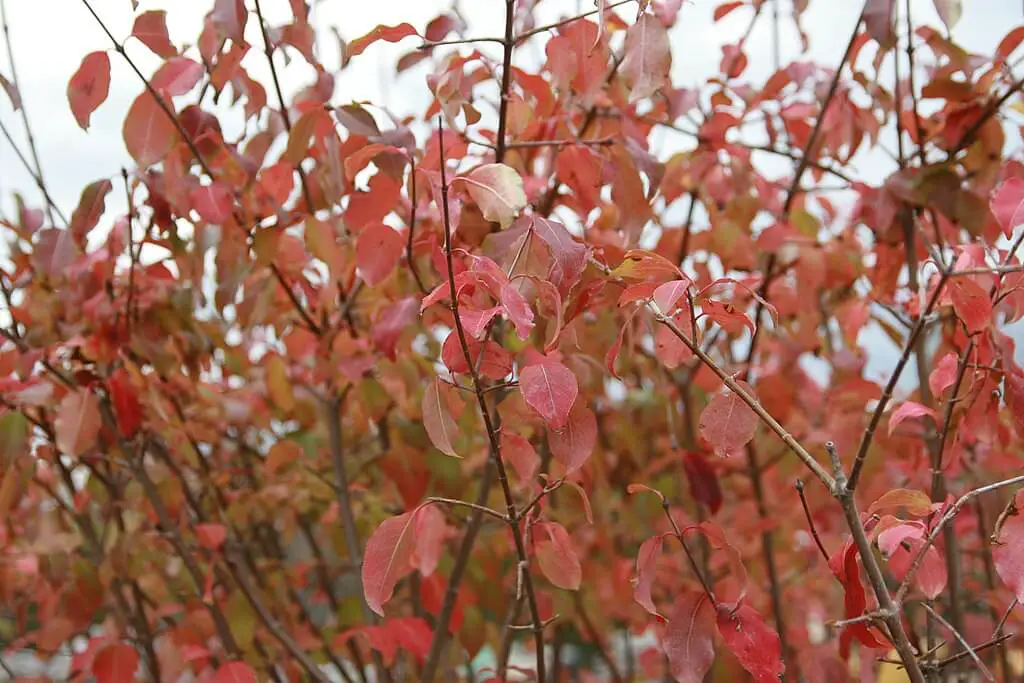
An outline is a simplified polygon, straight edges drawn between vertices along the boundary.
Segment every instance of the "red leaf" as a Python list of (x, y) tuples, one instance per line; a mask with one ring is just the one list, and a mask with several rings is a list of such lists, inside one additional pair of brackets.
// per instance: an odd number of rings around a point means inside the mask
[(1002, 580), (1013, 592), (1019, 601), (1024, 602), (1024, 516), (1020, 515), (1019, 511), (1024, 508), (1024, 488), (1015, 494), (1013, 514), (1008, 515), (1000, 529), (992, 549), (992, 555), (996, 570)]
[(688, 452), (683, 459), (683, 466), (689, 482), (692, 496), (698, 501), (703, 503), (713, 515), (720, 509), (723, 499), (718, 478), (714, 469), (705, 457), (699, 452)]
[(983, 331), (991, 324), (993, 309), (991, 300), (987, 291), (980, 285), (967, 277), (955, 277), (950, 280), (950, 295), (955, 313), (964, 323), (969, 333), (973, 334)]
[(399, 233), (383, 223), (377, 223), (366, 226), (358, 235), (356, 247), (356, 259), (361, 276), (368, 286), (372, 287), (384, 281), (395, 268), (403, 252), (405, 245), (405, 241)]
[(258, 683), (257, 675), (250, 665), (244, 662), (238, 661), (233, 661), (225, 664), (217, 669), (214, 678), (214, 683)]
[(657, 610), (651, 595), (654, 581), (656, 577), (656, 563), (662, 549), (664, 539), (667, 534), (660, 534), (644, 541), (638, 551), (636, 561), (636, 576), (633, 582), (634, 587), (633, 598), (639, 604), (649, 613), (662, 620), (666, 619)]
[(908, 419), (930, 416), (934, 421), (938, 421), (935, 411), (921, 404), (910, 401), (906, 401), (899, 406), (890, 416), (888, 427), (888, 433), (891, 435), (898, 426), (903, 422)]
[(121, 437), (131, 438), (142, 425), (142, 408), (135, 389), (132, 385), (127, 372), (124, 368), (119, 368), (110, 376), (107, 385)]
[[(714, 448), (716, 454), (727, 457), (733, 454), (753, 439), (758, 425), (757, 415), (738, 395), (727, 389), (715, 395), (701, 413), (699, 424), (700, 435)], [(741, 381), (737, 384), (753, 397), (753, 391), (749, 384)]]
[(932, 393), (936, 396), (940, 396), (947, 389), (955, 385), (958, 368), (958, 359), (955, 353), (949, 352), (941, 358), (929, 376), (929, 387)]
[(112, 188), (112, 182), (108, 179), (102, 179), (87, 186), (82, 192), (79, 203), (72, 215), (69, 229), (77, 244), (84, 248), (87, 243), (88, 235), (98, 222), (105, 210), (105, 198)]
[(123, 124), (123, 136), (127, 150), (141, 170), (163, 160), (177, 141), (178, 134), (175, 126), (150, 91), (144, 91), (138, 96), (129, 109)]
[(566, 469), (568, 474), (578, 469), (586, 462), (593, 450), (597, 440), (597, 424), (595, 415), (583, 400), (577, 400), (570, 412), (567, 423), (562, 429), (550, 429), (548, 433), (548, 442), (555, 460), (562, 464)]
[(437, 568), (448, 534), (448, 530), (443, 513), (433, 505), (427, 505), (418, 510), (416, 522), (416, 544), (409, 563), (424, 576), (430, 576)]
[[(878, 547), (888, 559), (888, 567), (897, 581), (902, 581), (916, 557), (920, 554), (924, 547), (927, 529), (921, 522), (909, 522), (895, 525), (880, 532), (877, 538)], [(924, 555), (921, 565), (914, 578), (914, 584), (930, 599), (937, 597), (945, 588), (947, 581), (947, 574), (945, 562), (934, 545), (929, 545)]]
[(506, 283), (501, 286), (500, 295), (502, 307), (508, 317), (514, 324), (518, 337), (524, 341), (528, 338), (534, 326), (534, 312), (515, 285)]
[(752, 320), (743, 312), (736, 309), (732, 304), (710, 299), (706, 299), (700, 303), (702, 312), (721, 326), (727, 334), (739, 334), (745, 326), (752, 332), (756, 329)]
[(433, 632), (429, 624), (421, 618), (417, 617), (390, 618), (379, 626), (367, 628), (367, 633), (372, 647), (383, 652), (386, 665), (393, 663), (396, 647), (400, 647), (414, 656), (416, 660), (422, 663), (429, 653), (432, 640)]
[(362, 566), (362, 579), (365, 598), (370, 609), (383, 617), (383, 606), (392, 596), (397, 582), (412, 570), (411, 560), (416, 547), (415, 531), (418, 509), (386, 520), (376, 529), (367, 543)]
[(466, 175), (455, 180), (465, 184), (469, 195), (478, 206), (486, 220), (499, 223), (502, 228), (507, 228), (527, 203), (522, 176), (511, 167), (500, 163), (490, 163), (478, 167)]
[[(841, 550), (830, 558), (829, 565), (833, 572), (844, 588), (845, 618), (850, 619), (859, 617), (865, 613), (867, 604), (866, 593), (860, 575), (857, 550), (852, 541), (847, 541)], [(841, 636), (840, 648), (844, 653), (848, 646), (848, 639), (856, 638), (861, 644), (871, 648), (888, 647), (886, 640), (865, 623), (855, 623), (844, 628)]]
[(215, 0), (214, 7), (210, 15), (211, 21), (223, 37), (229, 39), (237, 45), (245, 44), (244, 33), (248, 15), (248, 11), (245, 6), (244, 0)]
[(135, 649), (126, 643), (115, 643), (106, 646), (97, 653), (92, 663), (92, 671), (97, 683), (132, 683), (139, 661), (139, 656)]
[(422, 410), (424, 425), (432, 444), (442, 452), (453, 457), (459, 457), (455, 451), (454, 444), (458, 436), (458, 428), (455, 411), (461, 412), (462, 400), (457, 394), (458, 390), (439, 378), (435, 378), (424, 394), (422, 402)]
[(202, 219), (214, 225), (223, 225), (231, 215), (234, 201), (231, 191), (227, 186), (217, 180), (211, 184), (194, 188), (190, 194), (190, 199), (193, 207), (199, 214)]
[(627, 31), (625, 42), (625, 56), (621, 68), (631, 87), (629, 98), (629, 103), (634, 103), (641, 99), (651, 96), (663, 87), (667, 80), (672, 61), (669, 37), (664, 25), (652, 14), (643, 14)]
[(548, 277), (563, 297), (578, 282), (586, 266), (588, 250), (584, 244), (576, 241), (563, 224), (536, 216), (532, 218), (532, 228), (538, 237), (547, 244), (553, 261)]
[(108, 53), (101, 51), (97, 51), (88, 54), (84, 57), (79, 68), (69, 81), (67, 95), (72, 112), (79, 126), (84, 130), (88, 130), (90, 123), (91, 114), (105, 101), (109, 92), (110, 78), (110, 63)]
[(713, 15), (713, 19), (716, 23), (726, 16), (734, 10), (742, 6), (747, 3), (737, 1), (730, 2), (726, 2), (719, 5), (715, 8)]
[(207, 549), (216, 551), (223, 545), (227, 537), (227, 531), (226, 527), (220, 524), (208, 523), (200, 523), (195, 525), (195, 531), (197, 539), (202, 546)]
[(101, 426), (101, 419), (97, 397), (87, 389), (80, 389), (66, 395), (59, 405), (55, 421), (56, 445), (62, 453), (73, 456), (82, 455), (94, 446)]
[(552, 522), (541, 522), (534, 525), (535, 533), (538, 537), (545, 533), (549, 537), (545, 540), (538, 540), (536, 546), (536, 553), (539, 565), (546, 578), (557, 587), (569, 590), (579, 590), (582, 578), (582, 570), (580, 561), (573, 548), (571, 539), (568, 533), (562, 525)]
[(668, 659), (671, 674), (678, 683), (700, 683), (712, 665), (715, 657), (714, 644), (715, 620), (713, 607), (705, 593), (696, 591), (686, 591), (675, 598), (663, 639), (662, 646)]
[(678, 302), (686, 293), (693, 284), (689, 277), (677, 280), (673, 280), (660, 285), (654, 290), (653, 299), (659, 310), (663, 315), (670, 316), (675, 312)]
[(517, 475), (523, 482), (531, 482), (540, 465), (540, 459), (531, 443), (520, 435), (503, 427), (501, 433), (500, 448), (503, 460), (511, 464)]
[(756, 683), (777, 683), (785, 669), (781, 657), (781, 647), (778, 634), (766, 624), (760, 614), (744, 603), (733, 613), (727, 608), (721, 608), (717, 617), (718, 628), (725, 645), (752, 676)]
[(170, 41), (166, 24), (166, 10), (152, 10), (140, 14), (135, 20), (132, 31), (132, 35), (139, 40), (158, 56), (165, 58), (176, 56), (179, 52)]
[(347, 45), (345, 53), (347, 59), (359, 55), (368, 47), (375, 42), (382, 40), (391, 43), (397, 42), (408, 36), (418, 35), (414, 27), (406, 22), (395, 26), (379, 25), (368, 33), (361, 37), (354, 40)]
[(155, 73), (151, 79), (151, 84), (154, 89), (175, 96), (185, 95), (195, 87), (203, 76), (204, 70), (202, 65), (186, 57), (174, 56), (167, 60)]
[[(512, 369), (512, 357), (510, 353), (494, 341), (489, 339), (482, 342), (472, 338), (467, 338), (471, 361), (474, 366), (478, 368), (481, 375), (492, 380), (498, 380), (503, 379), (509, 375)], [(468, 373), (470, 368), (460, 343), (457, 332), (451, 331), (442, 346), (441, 358), (446, 367), (453, 373)]]
[(552, 429), (559, 430), (566, 426), (572, 408), (578, 394), (578, 384), (575, 376), (567, 367), (555, 361), (546, 359), (541, 362), (522, 369), (520, 373), (519, 388), (525, 402), (538, 413)]

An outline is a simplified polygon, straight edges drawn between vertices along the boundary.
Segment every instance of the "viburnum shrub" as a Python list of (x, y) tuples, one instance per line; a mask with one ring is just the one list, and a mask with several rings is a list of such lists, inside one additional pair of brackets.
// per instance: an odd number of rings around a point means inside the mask
[[(382, 26), (342, 45), (339, 63), (323, 65), (308, 2), (292, 0), (286, 24), (266, 22), (263, 0), (217, 0), (187, 47), (169, 40), (164, 10), (138, 9), (131, 35), (115, 35), (83, 0), (111, 47), (86, 55), (66, 86), (70, 112), (83, 129), (108, 95), (112, 60), (129, 60), (139, 91), (124, 116), (123, 139), (135, 169), (88, 184), (69, 219), (51, 200), (35, 152), (18, 149), (45, 202), (4, 218), (0, 366), (0, 623), (5, 659), (30, 652), (44, 659), (72, 644), (71, 680), (148, 681), (679, 681), (1008, 680), (1021, 674), (1020, 600), (1024, 600), (1024, 374), (1010, 325), (1024, 316), (1024, 167), (1019, 160), (1021, 25), (976, 55), (951, 42), (960, 0), (934, 0), (943, 25), (916, 22), (909, 2), (869, 0), (845, 36), (814, 36), (847, 45), (838, 63), (778, 62), (765, 82), (747, 80), (746, 40), (760, 21), (807, 39), (800, 22), (808, 2), (720, 2), (713, 19), (745, 14), (749, 29), (723, 50), (719, 73), (696, 89), (674, 86), (669, 72), (688, 56), (671, 31), (693, 8), (679, 0), (609, 1), (545, 25), (543, 0), (477, 0), (505, 21), (501, 36), (475, 35), (454, 8), (423, 26)], [(384, 40), (402, 47), (394, 87), (430, 90), (427, 110), (406, 119), (337, 91), (334, 78)], [(316, 76), (288, 98), (277, 73), (285, 59), (308, 62)], [(129, 59), (137, 41), (164, 61), (149, 78)], [(879, 151), (889, 167), (877, 177), (857, 172), (857, 158)], [(895, 349), (896, 361), (880, 379), (864, 368)], [(13, 68), (1, 80), (14, 109), (22, 106)], [(245, 120), (238, 133), (222, 133), (224, 111)], [(651, 143), (666, 134), (681, 140), (674, 155)], [(109, 196), (125, 196), (126, 213), (105, 210)], [(269, 68), (266, 83), (248, 75), (253, 63)]]

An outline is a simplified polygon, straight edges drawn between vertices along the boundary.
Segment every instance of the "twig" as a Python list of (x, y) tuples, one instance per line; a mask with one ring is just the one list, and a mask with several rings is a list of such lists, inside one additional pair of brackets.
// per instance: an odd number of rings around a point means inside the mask
[(453, 506), (459, 506), (468, 508), (491, 516), (506, 523), (510, 521), (505, 515), (486, 506), (466, 501), (455, 499), (433, 496), (426, 498), (427, 502), (438, 503)]
[[(327, 403), (327, 421), (331, 456), (335, 477), (335, 491), (350, 561), (356, 566), (361, 566), (362, 562), (361, 546), (349, 492), (349, 484), (345, 466), (345, 455), (341, 417), (342, 407), (347, 391), (343, 391)], [(366, 625), (372, 625), (376, 620), (366, 601), (362, 585), (361, 574), (357, 578), (359, 585), (359, 599), (363, 620)], [(379, 652), (374, 649), (373, 654), (374, 663), (380, 680), (390, 681), (390, 675)]]
[[(514, 40), (517, 44), (525, 41), (537, 34), (558, 28), (601, 12), (601, 8), (582, 13), (526, 31), (516, 36)], [(618, 7), (636, 1), (634, 0), (619, 0), (605, 6), (604, 11), (608, 11)], [(505, 38), (508, 39), (508, 33)]]
[(410, 213), (406, 249), (406, 258), (410, 271), (417, 286), (421, 293), (426, 294), (429, 292), (422, 280), (415, 262), (413, 251), (415, 230), (416, 230), (418, 197), (416, 185), (416, 171), (415, 158), (411, 156), (410, 188), (411, 194)]
[[(448, 198), (449, 188), (446, 173), (443, 138), (444, 134), (443, 121), (438, 119), (440, 153), (442, 210), (444, 221), (444, 246), (450, 303), (453, 314), (455, 330), (462, 351), (465, 358), (494, 459), (498, 480), (505, 499), (507, 516), (511, 522), (509, 526), (519, 561), (523, 567), (523, 583), (534, 629), (538, 683), (545, 683), (545, 656), (543, 626), (533, 583), (529, 570), (529, 559), (522, 532), (519, 526), (514, 500), (501, 453), (500, 442), (471, 352), (459, 312), (458, 291), (455, 282), (454, 262)], [(513, 0), (507, 0), (507, 21), (511, 22), (512, 16)], [(498, 140), (500, 154), (504, 152), (503, 138), (500, 134)], [(508, 77), (511, 72), (508, 68), (503, 76)], [(499, 124), (499, 132), (503, 134), (503, 126)], [(510, 59), (510, 51), (506, 54)]]
[(791, 449), (829, 490), (833, 490), (835, 483), (832, 477), (810, 454), (758, 401), (745, 390), (712, 359), (705, 351), (686, 336), (673, 321), (651, 305), (650, 309), (658, 322), (665, 326), (681, 341), (735, 394)]
[(801, 479), (797, 479), (795, 485), (797, 491), (808, 523), (811, 534), (827, 565), (830, 559), (829, 555), (824, 546), (821, 540), (813, 520), (805, 495), (805, 488)]
[(671, 513), (671, 506), (667, 499), (662, 499), (662, 505), (663, 509), (673, 531), (674, 535), (680, 543), (695, 576), (698, 580), (712, 605), (716, 606), (718, 603), (713, 590), (707, 579), (700, 570), (693, 554), (686, 543), (684, 534), (681, 531)]
[[(11, 73), (11, 83), (18, 92), (21, 99), (19, 108), (29, 148), (35, 167), (35, 174), (38, 184), (45, 194), (46, 185), (41, 163), (27, 111), (25, 99), (21, 86), (18, 75), (6, 12), (6, 0), (0, 0), (0, 22), (2, 26)], [(47, 213), (51, 225), (55, 225), (53, 210), (56, 206), (47, 199)], [(61, 216), (66, 226), (67, 221)]]
[(0, 120), (0, 131), (8, 142), (21, 163), (32, 178), (43, 195), (47, 203), (48, 207), (52, 207), (62, 221), (65, 228), (68, 224), (68, 220), (55, 203), (51, 196), (42, 179), (36, 174), (27, 158), (24, 155), (6, 127), (2, 120)]
[(935, 619), (951, 632), (955, 639), (960, 643), (975, 662), (983, 676), (989, 681), (995, 681), (995, 679), (987, 667), (976, 652), (957, 629), (926, 602), (921, 602), (922, 607)]
[(934, 526), (922, 545), (906, 573), (896, 593), (896, 602), (901, 602), (918, 570), (928, 549), (933, 543), (946, 524), (956, 516), (964, 505), (974, 498), (995, 490), (1020, 483), (1024, 483), (1024, 475), (1015, 477), (989, 484), (969, 491), (956, 500), (947, 510)]

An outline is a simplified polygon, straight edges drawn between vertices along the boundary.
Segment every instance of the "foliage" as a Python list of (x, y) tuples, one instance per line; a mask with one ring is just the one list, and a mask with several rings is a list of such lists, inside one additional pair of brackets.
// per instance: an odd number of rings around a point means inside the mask
[[(424, 87), (406, 71), (425, 73), (432, 104), (416, 117), (400, 119), (373, 103), (343, 103), (334, 71), (319, 61), (308, 2), (293, 0), (288, 24), (268, 25), (260, 1), (217, 0), (187, 47), (169, 39), (164, 11), (138, 11), (131, 36), (163, 60), (124, 114), (123, 137), (135, 169), (88, 185), (69, 221), (49, 199), (39, 161), (23, 155), (46, 201), (0, 221), (4, 241), (0, 429), (0, 627), (6, 651), (30, 650), (46, 658), (78, 635), (72, 679), (236, 682), (262, 680), (385, 680), (613, 680), (893, 680), (892, 661), (913, 682), (957, 676), (969, 669), (1009, 681), (1024, 590), (1023, 478), (1024, 373), (1009, 326), (1024, 317), (1024, 170), (1017, 147), (1021, 79), (1014, 74), (1024, 27), (1013, 28), (987, 55), (968, 54), (948, 36), (961, 14), (960, 0), (934, 1), (945, 28), (914, 22), (908, 1), (867, 0), (840, 64), (780, 63), (765, 82), (747, 81), (746, 39), (757, 22), (782, 23), (802, 36), (803, 1), (784, 13), (763, 0), (718, 3), (713, 20), (745, 14), (750, 28), (723, 52), (720, 73), (696, 90), (672, 82), (687, 49), (671, 37), (691, 8), (680, 0), (598, 1), (596, 9), (543, 26), (536, 17), (543, 2), (487, 0), (506, 18), (503, 37), (473, 36), (455, 9), (422, 26), (382, 26), (342, 46), (341, 70), (385, 41), (407, 48), (394, 70), (403, 87)], [(110, 32), (111, 49), (86, 55), (66, 86), (70, 114), (84, 130), (110, 93), (111, 61), (130, 57)], [(317, 77), (289, 100), (275, 70), (283, 59), (307, 61)], [(859, 176), (854, 158), (895, 142), (891, 172), (883, 179)], [(879, 383), (865, 372), (869, 357), (889, 342), (899, 350), (895, 368)], [(247, 123), (239, 137), (225, 137), (213, 103), (224, 98)], [(669, 156), (651, 142), (660, 130), (685, 137), (685, 151)], [(273, 81), (255, 81), (244, 65), (263, 50)], [(15, 110), (23, 106), (15, 73), (1, 81)], [(781, 177), (761, 169), (768, 156), (793, 162)], [(127, 213), (107, 210), (109, 196), (125, 191)]]

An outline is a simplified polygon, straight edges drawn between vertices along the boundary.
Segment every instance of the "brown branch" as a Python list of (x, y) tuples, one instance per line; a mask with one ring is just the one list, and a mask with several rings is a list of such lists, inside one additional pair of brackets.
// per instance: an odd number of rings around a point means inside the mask
[[(342, 407), (347, 391), (343, 391), (336, 397), (327, 402), (327, 413), (326, 417), (329, 435), (329, 445), (335, 478), (335, 492), (341, 518), (349, 560), (355, 567), (361, 567), (362, 563), (361, 545), (349, 491), (349, 485), (345, 462), (345, 452), (342, 427)], [(357, 576), (359, 599), (363, 620), (366, 625), (372, 625), (377, 621), (366, 600), (360, 572)], [(379, 680), (391, 681), (390, 674), (379, 651), (373, 650), (374, 663)]]
[(813, 520), (806, 498), (804, 485), (801, 479), (797, 479), (795, 486), (799, 496), (803, 510), (805, 514), (811, 534), (821, 554), (825, 560), (826, 564), (830, 561), (830, 557), (821, 540)]
[(793, 451), (825, 486), (831, 491), (835, 485), (833, 478), (795, 438), (761, 405), (759, 401), (740, 386), (734, 378), (726, 373), (700, 346), (696, 344), (683, 333), (671, 318), (667, 317), (651, 305), (650, 309), (654, 312), (656, 320), (667, 328), (681, 341), (735, 394)]
[(958, 630), (948, 621), (936, 611), (926, 602), (921, 602), (922, 607), (935, 619), (943, 625), (965, 649), (969, 655), (975, 662), (985, 679), (994, 683), (995, 679), (977, 653)]
[(973, 499), (986, 493), (1002, 488), (1024, 482), (1024, 475), (1014, 477), (996, 482), (968, 491), (953, 503), (934, 526), (909, 567), (896, 593), (896, 601), (901, 603), (922, 562), (926, 553), (944, 527), (956, 516), (964, 505)]
[[(505, 498), (506, 512), (516, 551), (522, 570), (523, 584), (531, 616), (536, 647), (537, 683), (545, 683), (545, 658), (543, 625), (532, 579), (529, 569), (529, 558), (517, 515), (513, 496), (501, 454), (500, 442), (467, 339), (459, 312), (458, 292), (455, 282), (451, 224), (448, 201), (449, 186), (446, 176), (443, 137), (443, 121), (438, 119), (440, 152), (442, 209), (444, 221), (444, 245), (449, 295), (455, 330), (469, 373), (487, 434), (496, 469), (498, 480)], [(513, 0), (506, 0), (508, 9), (507, 20), (511, 21), (512, 16)], [(503, 154), (503, 138), (499, 135), (499, 154)], [(503, 76), (508, 76), (511, 72), (508, 68)], [(503, 133), (503, 126), (499, 124), (499, 132)]]
[(1, 119), (0, 121), (0, 131), (8, 142), (23, 166), (32, 178), (43, 195), (48, 207), (51, 207), (61, 219), (65, 227), (68, 225), (68, 220), (53, 200), (41, 177), (37, 175), (28, 160), (20, 149)]
[(612, 680), (616, 683), (625, 683), (625, 680), (620, 672), (616, 663), (607, 650), (602, 641), (599, 633), (592, 620), (587, 612), (581, 596), (579, 592), (575, 592), (573, 596), (579, 616), (585, 631), (592, 644), (597, 648), (598, 655), (605, 664), (611, 674)]
[[(514, 42), (517, 44), (525, 41), (537, 34), (558, 28), (593, 15), (601, 13), (601, 9), (596, 9), (582, 13), (523, 32), (514, 38)], [(609, 11), (618, 7), (636, 1), (634, 0), (618, 0), (607, 5), (603, 11)], [(510, 35), (506, 32), (506, 41)]]

